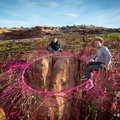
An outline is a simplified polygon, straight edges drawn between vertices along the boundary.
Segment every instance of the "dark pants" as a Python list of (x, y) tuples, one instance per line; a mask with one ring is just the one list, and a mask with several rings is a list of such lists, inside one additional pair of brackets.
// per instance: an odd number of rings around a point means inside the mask
[(50, 48), (50, 52), (56, 52), (60, 50), (62, 50), (61, 44), (60, 46), (58, 46), (54, 49), (55, 48)]
[(91, 76), (91, 74), (93, 70), (99, 70), (101, 67), (102, 69), (101, 64), (104, 64), (101, 62), (90, 62), (87, 66), (85, 73), (85, 76), (88, 80)]

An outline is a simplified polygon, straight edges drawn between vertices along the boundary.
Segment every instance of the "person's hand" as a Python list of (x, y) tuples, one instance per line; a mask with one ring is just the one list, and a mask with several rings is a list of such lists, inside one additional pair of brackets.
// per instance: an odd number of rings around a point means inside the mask
[(104, 64), (101, 64), (102, 68), (106, 68), (108, 67)]
[(90, 59), (89, 62), (94, 62), (94, 60), (92, 59)]
[(89, 63), (89, 61), (87, 61), (86, 64), (87, 66)]
[(62, 47), (60, 50), (63, 51)]
[(91, 59), (87, 61), (86, 64), (87, 65), (91, 62), (95, 62), (93, 61), (95, 60)]

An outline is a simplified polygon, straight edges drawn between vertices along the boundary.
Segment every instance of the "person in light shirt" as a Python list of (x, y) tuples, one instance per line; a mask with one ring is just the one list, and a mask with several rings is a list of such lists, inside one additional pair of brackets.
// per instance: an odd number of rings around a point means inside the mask
[(83, 80), (87, 80), (91, 78), (91, 72), (94, 70), (100, 70), (98, 69), (102, 68), (106, 69), (109, 68), (111, 64), (112, 56), (108, 48), (105, 46), (103, 44), (104, 40), (103, 42), (103, 38), (99, 37), (96, 37), (93, 42), (93, 46), (98, 50), (96, 52), (89, 61), (88, 60), (86, 64), (87, 66), (85, 73), (81, 79)]

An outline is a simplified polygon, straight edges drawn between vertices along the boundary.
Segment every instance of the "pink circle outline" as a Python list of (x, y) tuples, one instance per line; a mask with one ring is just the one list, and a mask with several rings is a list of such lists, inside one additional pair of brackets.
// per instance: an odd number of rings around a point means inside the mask
[[(75, 87), (68, 89), (57, 92), (51, 92), (47, 91), (47, 92), (34, 89), (27, 85), (25, 81), (24, 80), (24, 75), (26, 70), (29, 66), (29, 65), (42, 58), (50, 56), (61, 56), (70, 57), (74, 57), (85, 62), (85, 60), (75, 55), (76, 54), (68, 53), (64, 52), (63, 54), (63, 51), (60, 55), (60, 53), (55, 53), (47, 54), (40, 56), (36, 59), (33, 60), (33, 61), (26, 65), (25, 69), (23, 70), (22, 75), (19, 79), (21, 82), (22, 80), (22, 85), (26, 88), (24, 89), (28, 89), (34, 93), (43, 94), (58, 94), (67, 93), (72, 91), (78, 89), (89, 82), (91, 79), (92, 78), (89, 79), (85, 82)], [(93, 72), (93, 76), (92, 77), (96, 74)]]

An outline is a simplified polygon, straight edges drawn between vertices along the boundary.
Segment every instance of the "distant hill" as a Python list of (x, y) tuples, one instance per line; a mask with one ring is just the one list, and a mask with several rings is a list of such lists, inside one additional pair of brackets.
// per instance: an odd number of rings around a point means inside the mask
[(120, 28), (113, 28), (99, 27), (91, 25), (75, 25), (71, 26), (57, 27), (51, 27), (41, 26), (37, 26), (30, 28), (26, 28), (22, 27), (20, 28), (0, 28), (0, 40), (18, 39), (22, 39), (35, 38), (41, 37), (45, 35), (56, 35), (73, 34), (79, 34), (83, 35), (92, 34), (96, 34), (113, 33), (120, 33)]

